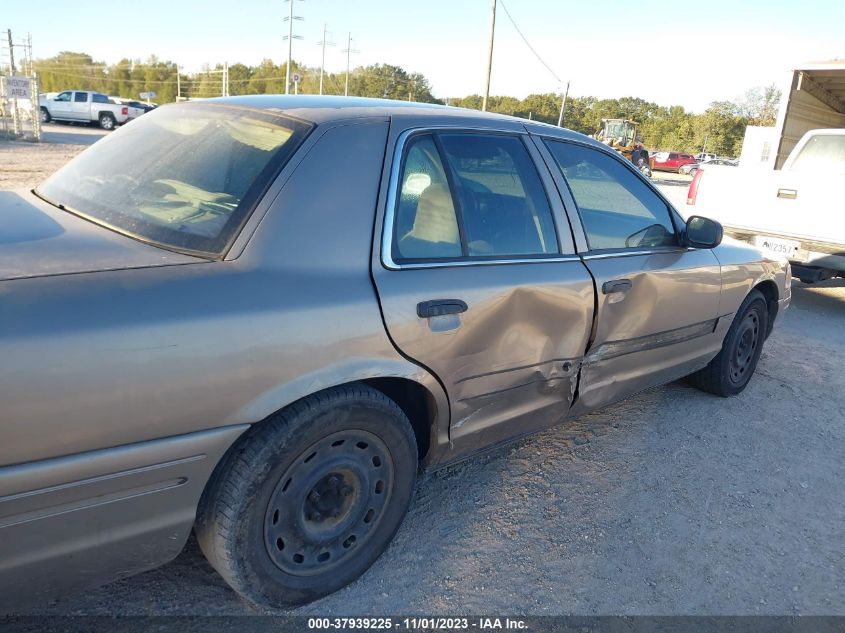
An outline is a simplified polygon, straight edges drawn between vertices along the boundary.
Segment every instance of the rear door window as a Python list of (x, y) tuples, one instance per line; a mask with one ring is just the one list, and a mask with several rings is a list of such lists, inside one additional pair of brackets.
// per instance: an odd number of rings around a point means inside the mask
[(75, 92), (74, 95), (74, 102), (79, 103), (84, 103), (88, 101), (88, 94), (83, 92)]
[(566, 180), (578, 208), (590, 250), (623, 249), (636, 249), (677, 246), (678, 242), (667, 204), (644, 183), (620, 160), (599, 150), (572, 143), (547, 140), (546, 144)]
[(506, 135), (453, 132), (416, 135), (406, 144), (394, 214), (393, 243), (394, 260), (405, 262), (424, 260), (490, 259), (537, 257), (560, 253), (548, 198), (532, 159), (520, 137)]
[(536, 256), (557, 253), (558, 247), (549, 202), (533, 161), (521, 139), (515, 136), (443, 133), (441, 137), (443, 148), (453, 175), (454, 185), (462, 215), (468, 255), (481, 257)]

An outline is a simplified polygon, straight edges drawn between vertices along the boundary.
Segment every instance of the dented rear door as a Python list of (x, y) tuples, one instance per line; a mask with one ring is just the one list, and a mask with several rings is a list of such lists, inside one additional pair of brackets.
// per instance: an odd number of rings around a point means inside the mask
[(519, 131), (423, 129), (411, 125), (395, 126), (391, 138), (392, 157), (384, 169), (389, 180), (380, 252), (374, 255), (373, 272), (387, 329), (398, 350), (435, 373), (445, 387), (451, 403), (450, 439), (457, 454), (546, 427), (566, 417), (577, 385), (578, 371), (593, 321), (594, 293), (591, 276), (575, 253), (565, 214), (548, 172), (537, 168), (541, 160), (535, 147)]

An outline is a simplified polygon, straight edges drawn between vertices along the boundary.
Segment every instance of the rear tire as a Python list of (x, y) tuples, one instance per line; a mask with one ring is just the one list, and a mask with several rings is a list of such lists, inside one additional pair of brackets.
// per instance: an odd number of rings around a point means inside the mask
[(365, 385), (352, 384), (309, 397), (248, 430), (219, 465), (200, 502), (195, 529), (200, 547), (214, 568), (242, 596), (254, 604), (278, 607), (307, 603), (339, 589), (362, 575), (387, 547), (404, 518), (412, 496), (417, 468), (417, 448), (413, 429), (403, 411), (389, 397)]
[(109, 131), (113, 130), (116, 126), (116, 122), (114, 116), (110, 113), (102, 113), (99, 117), (99, 124), (102, 129)]
[(726, 336), (720, 353), (704, 368), (688, 377), (690, 384), (704, 391), (723, 397), (737, 395), (744, 390), (756, 369), (768, 329), (768, 310), (766, 300), (759, 291), (753, 290), (742, 303)]

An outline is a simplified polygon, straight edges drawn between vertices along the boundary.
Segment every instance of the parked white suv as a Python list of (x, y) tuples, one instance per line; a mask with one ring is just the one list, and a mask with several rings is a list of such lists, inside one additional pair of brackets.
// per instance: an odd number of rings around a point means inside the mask
[(54, 96), (46, 95), (40, 95), (39, 100), (42, 123), (47, 123), (52, 120), (74, 122), (98, 123), (100, 127), (106, 130), (112, 130), (118, 125), (125, 123), (133, 118), (130, 108), (124, 105), (116, 104), (107, 96), (100, 93), (89, 91), (63, 91)]

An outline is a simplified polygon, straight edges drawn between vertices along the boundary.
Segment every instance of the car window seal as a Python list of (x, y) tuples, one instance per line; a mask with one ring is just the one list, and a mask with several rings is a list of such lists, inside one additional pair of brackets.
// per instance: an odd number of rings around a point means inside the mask
[(217, 261), (222, 259), (222, 255), (218, 257), (206, 252), (196, 251), (189, 249), (181, 249), (152, 240), (146, 239), (136, 234), (127, 231), (98, 219), (93, 218), (81, 211), (58, 202), (51, 199), (41, 193), (36, 189), (32, 189), (31, 193), (46, 203), (56, 208), (97, 226), (134, 240), (141, 243), (175, 253), (198, 258), (208, 261)]

